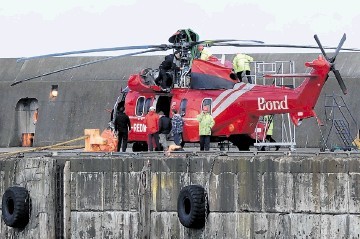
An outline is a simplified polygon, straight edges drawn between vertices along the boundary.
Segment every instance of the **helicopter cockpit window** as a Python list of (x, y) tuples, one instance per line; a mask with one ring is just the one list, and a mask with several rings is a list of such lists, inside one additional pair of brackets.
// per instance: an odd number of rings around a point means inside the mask
[(208, 99), (204, 99), (202, 103), (202, 109), (204, 106), (208, 106), (209, 108), (209, 112), (212, 112), (211, 103), (212, 105), (212, 99), (206, 98)]
[(144, 112), (144, 106), (145, 98), (143, 97), (139, 97), (136, 104), (136, 116), (142, 116)]
[(179, 115), (180, 114), (182, 116), (184, 116), (186, 112), (187, 101), (189, 100), (185, 99), (182, 99), (180, 103)]
[(152, 102), (151, 98), (147, 98), (145, 102), (144, 113), (145, 116), (149, 111), (149, 107), (150, 108)]

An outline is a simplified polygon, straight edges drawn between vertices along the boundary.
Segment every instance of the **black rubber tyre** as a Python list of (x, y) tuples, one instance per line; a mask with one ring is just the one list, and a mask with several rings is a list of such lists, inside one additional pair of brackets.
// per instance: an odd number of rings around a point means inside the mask
[(132, 147), (132, 151), (134, 152), (138, 152), (142, 150), (140, 150), (141, 148), (139, 147), (141, 147), (139, 143), (138, 142), (134, 142)]
[(148, 151), (148, 147), (147, 143), (143, 142), (142, 144), (141, 142), (141, 151), (145, 152)]
[(30, 216), (31, 206), (29, 193), (27, 189), (23, 187), (14, 186), (8, 188), (3, 195), (2, 200), (2, 216), (3, 220), (7, 226), (15, 228), (24, 228), (28, 224)]
[(184, 227), (191, 228), (200, 228), (204, 227), (205, 223), (205, 219), (209, 211), (205, 209), (210, 207), (205, 207), (206, 203), (205, 196), (205, 191), (203, 187), (199, 185), (190, 185), (183, 188), (180, 192), (178, 199), (177, 209), (178, 215), (179, 220)]
[(239, 151), (248, 151), (250, 150), (250, 146), (254, 145), (255, 140), (250, 137), (251, 136), (245, 135), (240, 134), (238, 135), (232, 135), (227, 139), (236, 146), (238, 147)]
[(182, 140), (180, 144), (180, 145), (183, 149), (185, 145), (185, 142)]
[(134, 142), (132, 147), (132, 151), (134, 152), (138, 152), (147, 151), (148, 149), (147, 144), (143, 142)]

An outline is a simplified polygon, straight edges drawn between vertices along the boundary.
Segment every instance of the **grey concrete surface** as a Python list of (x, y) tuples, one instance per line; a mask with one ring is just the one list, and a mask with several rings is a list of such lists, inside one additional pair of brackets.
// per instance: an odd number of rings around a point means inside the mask
[[(98, 153), (63, 155), (9, 157), (0, 162), (0, 194), (2, 195), (6, 188), (15, 184), (25, 187), (29, 190), (33, 206), (29, 224), (21, 231), (7, 227), (2, 220), (0, 226), (0, 238), (53, 238), (56, 234), (54, 220), (59, 198), (55, 184), (57, 180), (54, 169), (64, 167), (65, 162), (70, 162), (70, 226), (71, 238), (141, 238), (147, 230), (150, 238), (316, 238), (357, 238), (360, 232), (360, 206), (358, 202), (360, 192), (358, 188), (360, 177), (360, 154), (356, 152), (323, 153), (273, 152), (255, 154), (231, 152), (227, 155), (219, 151), (210, 153), (202, 152), (175, 153), (168, 157), (160, 153), (129, 154), (123, 153), (111, 155)], [(210, 212), (203, 229), (189, 229), (182, 226), (177, 217), (177, 201), (180, 190), (185, 186), (195, 184), (203, 186), (207, 192)]]
[(55, 205), (54, 196), (55, 182), (54, 178), (55, 174), (55, 160), (48, 158), (39, 158), (26, 158), (25, 160), (20, 158), (11, 160), (1, 161), (0, 159), (0, 166), (1, 186), (0, 190), (2, 201), (3, 199), (3, 195), (6, 189), (11, 186), (21, 186), (25, 188), (30, 192), (31, 204), (30, 221), (25, 230), (14, 229), (5, 225), (3, 220), (1, 221), (0, 232), (0, 238), (37, 238), (42, 239), (55, 238), (55, 223), (54, 219)]

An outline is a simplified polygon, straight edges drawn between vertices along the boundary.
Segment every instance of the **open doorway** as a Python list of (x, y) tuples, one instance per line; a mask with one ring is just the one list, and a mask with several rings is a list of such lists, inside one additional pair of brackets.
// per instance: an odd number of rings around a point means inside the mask
[(158, 100), (157, 101), (156, 107), (157, 111), (158, 112), (162, 111), (163, 112), (165, 116), (169, 117), (170, 113), (170, 110), (171, 96), (159, 96)]
[(38, 105), (38, 100), (34, 98), (24, 98), (19, 100), (16, 106), (15, 111), (15, 120), (14, 133), (11, 141), (9, 146), (17, 147), (21, 146), (26, 147), (33, 147), (33, 141), (35, 137), (36, 130), (36, 126), (38, 122), (38, 116), (39, 112)]

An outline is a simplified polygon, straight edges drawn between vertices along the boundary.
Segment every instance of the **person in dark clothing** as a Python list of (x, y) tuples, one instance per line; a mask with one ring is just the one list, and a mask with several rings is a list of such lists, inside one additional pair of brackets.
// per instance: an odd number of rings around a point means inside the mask
[(183, 125), (184, 124), (183, 120), (181, 116), (176, 109), (173, 109), (173, 116), (171, 121), (172, 123), (172, 130), (174, 138), (174, 143), (179, 146), (181, 146), (182, 141)]
[(115, 125), (115, 130), (118, 134), (118, 141), (117, 150), (119, 153), (120, 149), (121, 148), (122, 148), (122, 152), (125, 152), (127, 147), (128, 135), (128, 133), (131, 129), (130, 119), (129, 118), (124, 111), (125, 110), (124, 107), (120, 107), (119, 111), (120, 112), (116, 115), (114, 127)]
[(166, 56), (164, 61), (160, 64), (159, 69), (159, 76), (155, 79), (156, 84), (160, 85), (163, 89), (166, 89), (172, 86), (173, 82), (173, 79), (166, 73), (169, 71), (173, 71), (174, 75), (176, 76), (177, 71), (181, 70), (180, 69), (180, 53), (179, 51), (175, 51), (175, 53)]
[(171, 120), (169, 117), (165, 116), (163, 112), (161, 110), (159, 113), (159, 141), (162, 146), (164, 151), (168, 151), (167, 136), (171, 131)]

